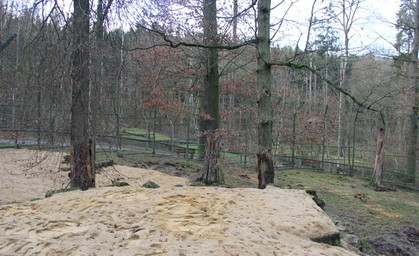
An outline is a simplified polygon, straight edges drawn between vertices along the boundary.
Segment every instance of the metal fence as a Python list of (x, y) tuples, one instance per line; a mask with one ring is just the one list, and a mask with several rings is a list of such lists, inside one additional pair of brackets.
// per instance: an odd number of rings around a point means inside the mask
[[(95, 132), (98, 152), (103, 151), (115, 151), (122, 155), (127, 154), (140, 154), (162, 155), (186, 158), (198, 160), (198, 147), (199, 133), (196, 119), (186, 117), (175, 122), (161, 114), (149, 110), (148, 115), (115, 118), (114, 114), (97, 116), (101, 120)], [(275, 138), (273, 153), (276, 169), (295, 168), (301, 168), (343, 175), (357, 176), (367, 178), (371, 177), (375, 160), (375, 149), (349, 146), (342, 146), (339, 153), (337, 146), (331, 143), (302, 143), (295, 140), (281, 141), (281, 138)], [(54, 114), (48, 115), (43, 112), (35, 115), (28, 115), (24, 116), (9, 106), (2, 106), (0, 116), (0, 142), (3, 147), (29, 146), (41, 148), (61, 146), (68, 146), (70, 141), (69, 128), (69, 113)], [(256, 134), (255, 124), (247, 121), (252, 118), (246, 117), (240, 126), (242, 130), (229, 137), (229, 141), (222, 144), (221, 160), (223, 164), (235, 164), (247, 167), (252, 167), (256, 165), (257, 138), (251, 134)], [(383, 181), (409, 186), (413, 186), (414, 175), (406, 169), (406, 152), (396, 152), (394, 150), (385, 152)], [(49, 120), (50, 115), (55, 117), (53, 121)], [(287, 137), (294, 137), (299, 134), (293, 134)], [(236, 147), (227, 146), (236, 143)], [(15, 117), (11, 115), (16, 111)], [(227, 136), (222, 140), (227, 141)], [(229, 126), (224, 122), (225, 127)], [(291, 129), (295, 133), (296, 129)]]

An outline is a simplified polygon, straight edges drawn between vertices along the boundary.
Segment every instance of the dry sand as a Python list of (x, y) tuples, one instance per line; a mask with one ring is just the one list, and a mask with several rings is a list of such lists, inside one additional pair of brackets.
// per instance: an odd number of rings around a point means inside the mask
[[(1, 177), (0, 196), (0, 204), (27, 201), (36, 198), (43, 198), (47, 191), (60, 189), (67, 186), (69, 181), (68, 176), (69, 166), (62, 163), (63, 157), (63, 153), (22, 149), (17, 150), (11, 149), (0, 150), (0, 173)], [(114, 165), (116, 166), (106, 168), (96, 175), (96, 186), (101, 187), (109, 185), (114, 181), (123, 180), (129, 182), (130, 185), (139, 187), (149, 180), (155, 181), (163, 187), (172, 187), (175, 185), (188, 185), (189, 181), (183, 178), (168, 176), (152, 170), (143, 169)]]
[[(270, 187), (264, 190), (250, 189), (230, 189), (210, 187), (173, 187), (178, 184), (185, 185), (189, 182), (185, 178), (173, 177), (151, 170), (117, 166), (116, 170), (109, 170), (98, 176), (98, 185), (110, 180), (109, 176), (119, 175), (132, 186), (126, 187), (104, 187), (83, 191), (75, 191), (58, 194), (44, 200), (0, 206), (0, 255), (196, 255), (356, 255), (341, 248), (313, 242), (311, 239), (336, 233), (337, 229), (328, 217), (303, 190), (286, 190)], [(13, 175), (14, 172), (21, 172), (24, 155), (33, 155), (35, 152), (20, 150), (0, 151), (0, 175), (7, 176), (7, 184), (1, 183), (1, 201), (19, 201), (37, 197), (48, 187), (48, 177), (66, 183), (66, 174), (59, 173), (51, 164), (32, 171), (33, 175)], [(152, 180), (162, 186), (157, 189), (146, 189), (139, 186), (148, 180)], [(50, 161), (56, 163), (61, 161)]]

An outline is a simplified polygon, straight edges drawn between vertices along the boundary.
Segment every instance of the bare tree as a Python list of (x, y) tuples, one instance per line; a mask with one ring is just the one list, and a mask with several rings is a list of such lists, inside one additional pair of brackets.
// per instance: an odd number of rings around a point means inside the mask
[(412, 179), (414, 184), (419, 185), (419, 172), (416, 167), (417, 155), (418, 133), (419, 104), (419, 78), (418, 63), (419, 41), (419, 0), (417, 0), (416, 3), (414, 15), (414, 40), (410, 68), (412, 99), (412, 106), (411, 115), (410, 130), (408, 134), (410, 138), (406, 141), (408, 141), (408, 165), (407, 167), (411, 172)]
[(257, 155), (258, 159), (258, 177), (259, 183), (258, 188), (262, 189), (266, 188), (266, 184), (273, 183), (274, 179), (274, 171), (272, 157), (272, 131), (273, 115), (271, 103), (271, 83), (272, 79), (270, 59), (270, 22), (271, 0), (260, 0), (258, 3), (258, 19), (257, 17), (258, 27), (257, 45), (258, 55), (257, 59), (258, 65), (257, 77), (258, 93), (258, 151)]
[(96, 160), (96, 143), (99, 124), (98, 118), (98, 114), (100, 106), (100, 92), (103, 86), (104, 68), (104, 49), (105, 45), (104, 38), (104, 24), (113, 2), (113, 0), (108, 0), (107, 2), (102, 0), (98, 0), (97, 7), (97, 17), (94, 23), (95, 41), (94, 39), (95, 47), (93, 48), (92, 59), (93, 66), (92, 69), (92, 76), (89, 91), (90, 89), (90, 95), (89, 108), (91, 115), (91, 121), (92, 143), (92, 152), (93, 166)]
[[(223, 181), (223, 176), (219, 164), (217, 163), (219, 156), (220, 148), (218, 131), (220, 127), (219, 100), (219, 84), (218, 61), (218, 49), (214, 48), (205, 49), (205, 67), (204, 90), (204, 113), (202, 113), (204, 119), (205, 129), (204, 134), (206, 138), (205, 144), (204, 161), (204, 167), (202, 179), (207, 184), (219, 183)], [(218, 43), (217, 32), (216, 0), (203, 0), (203, 7), (204, 45), (215, 45)]]
[(89, 97), (89, 15), (90, 11), (89, 6), (89, 0), (73, 0), (74, 7), (73, 18), (73, 43), (72, 66), (72, 96), (71, 119), (71, 140), (70, 151), (71, 155), (70, 160), (70, 171), (71, 187), (77, 187), (86, 190), (91, 187), (95, 187), (95, 175), (93, 166), (93, 162), (91, 158), (91, 143), (88, 132), (88, 115), (89, 111), (88, 107)]
[(381, 112), (380, 112), (382, 124), (383, 124), (383, 127), (379, 129), (379, 130), (376, 155), (374, 169), (373, 174), (371, 178), (370, 183), (372, 186), (377, 187), (381, 186), (382, 180), (383, 167), (384, 153), (384, 144), (385, 134), (386, 124), (383, 113)]
[[(340, 5), (341, 17), (339, 17), (339, 13), (336, 17), (341, 27), (344, 37), (344, 50), (343, 59), (341, 63), (340, 86), (341, 87), (350, 92), (348, 85), (349, 61), (349, 48), (350, 34), (352, 30), (354, 24), (357, 20), (356, 16), (360, 7), (361, 0), (340, 0), (338, 4)], [(339, 92), (339, 105), (338, 128), (338, 155), (341, 156), (344, 143), (346, 137), (345, 132), (343, 125), (345, 121), (343, 117), (348, 110), (348, 101), (347, 97), (343, 94)]]

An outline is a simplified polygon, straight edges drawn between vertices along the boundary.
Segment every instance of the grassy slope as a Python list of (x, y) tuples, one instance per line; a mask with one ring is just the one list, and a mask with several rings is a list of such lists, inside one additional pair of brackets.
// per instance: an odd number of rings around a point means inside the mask
[[(129, 138), (138, 139), (142, 139), (149, 136), (147, 131), (143, 129), (130, 127), (131, 128), (123, 128), (122, 131), (130, 135), (126, 136)], [(170, 137), (163, 134), (157, 133), (156, 134), (156, 140), (168, 140), (172, 139)], [(153, 133), (152, 130), (150, 134), (152, 140), (153, 137)]]

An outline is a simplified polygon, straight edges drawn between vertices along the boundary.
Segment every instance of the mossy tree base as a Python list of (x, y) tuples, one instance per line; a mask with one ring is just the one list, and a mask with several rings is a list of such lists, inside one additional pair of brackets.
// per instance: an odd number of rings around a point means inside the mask
[(208, 133), (206, 137), (207, 137), (207, 141), (205, 151), (205, 155), (204, 168), (202, 177), (202, 181), (207, 185), (220, 184), (224, 183), (224, 178), (221, 167), (218, 163), (220, 149), (218, 136), (216, 134)]

